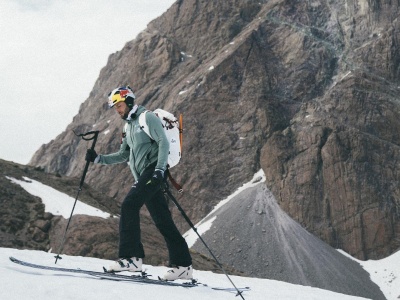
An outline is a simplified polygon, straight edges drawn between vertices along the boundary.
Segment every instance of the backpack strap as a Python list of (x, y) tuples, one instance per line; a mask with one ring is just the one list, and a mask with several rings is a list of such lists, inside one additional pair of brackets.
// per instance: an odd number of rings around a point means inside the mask
[(146, 113), (149, 111), (147, 110), (145, 111), (143, 111), (139, 116), (139, 124), (141, 129), (149, 136), (152, 141), (153, 139), (150, 134), (149, 127), (147, 126), (146, 119)]

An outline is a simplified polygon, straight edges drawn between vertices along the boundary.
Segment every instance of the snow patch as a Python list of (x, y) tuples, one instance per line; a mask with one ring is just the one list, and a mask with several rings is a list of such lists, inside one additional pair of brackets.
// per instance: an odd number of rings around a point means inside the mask
[[(214, 217), (202, 223), (200, 227), (196, 229), (198, 230), (197, 231), (200, 235), (200, 236), (210, 229), (212, 225), (212, 224), (216, 218), (216, 216), (214, 216)], [(184, 236), (189, 248), (193, 246), (197, 240), (198, 238), (197, 234), (187, 234), (189, 235), (184, 235)]]
[[(60, 192), (55, 189), (32, 179), (23, 176), (24, 181), (20, 180), (7, 176), (5, 177), (15, 184), (19, 185), (32, 195), (36, 196), (42, 199), (42, 201), (45, 206), (45, 212), (49, 212), (55, 215), (60, 215), (65, 218), (69, 218), (72, 210), (75, 199), (65, 194)], [(110, 214), (104, 212), (92, 206), (86, 204), (78, 200), (74, 210), (74, 215), (79, 214), (94, 216), (105, 218), (110, 217)]]
[(188, 54), (184, 52), (180, 52), (181, 54), (182, 55), (186, 57), (192, 58), (193, 56)]
[(390, 256), (386, 258), (378, 260), (372, 260), (362, 261), (355, 258), (350, 255), (342, 250), (337, 250), (342, 254), (356, 261), (370, 274), (371, 280), (377, 284), (387, 299), (390, 300), (400, 299), (400, 250)]

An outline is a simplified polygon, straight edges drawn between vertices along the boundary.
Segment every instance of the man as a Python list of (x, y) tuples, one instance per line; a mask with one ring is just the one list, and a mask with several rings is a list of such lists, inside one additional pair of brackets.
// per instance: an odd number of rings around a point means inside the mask
[(86, 160), (102, 164), (115, 164), (129, 161), (130, 168), (136, 181), (122, 203), (119, 230), (120, 237), (119, 246), (119, 259), (107, 269), (111, 272), (128, 271), (136, 272), (142, 270), (142, 260), (145, 256), (141, 239), (139, 210), (145, 204), (156, 226), (165, 239), (169, 253), (171, 269), (164, 275), (163, 280), (192, 279), (192, 261), (186, 241), (180, 234), (173, 221), (161, 188), (167, 164), (169, 149), (169, 144), (160, 119), (151, 112), (145, 113), (145, 118), (151, 137), (139, 126), (139, 115), (147, 110), (143, 106), (134, 105), (135, 95), (129, 86), (114, 89), (109, 95), (108, 102), (110, 108), (114, 107), (116, 111), (126, 123), (123, 132), (121, 145), (118, 152), (106, 155), (98, 155), (94, 150), (88, 149), (86, 156)]

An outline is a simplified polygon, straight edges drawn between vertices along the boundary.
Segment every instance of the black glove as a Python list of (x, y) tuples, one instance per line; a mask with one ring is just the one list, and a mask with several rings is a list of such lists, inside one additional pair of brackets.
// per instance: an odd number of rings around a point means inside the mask
[(164, 178), (164, 171), (160, 169), (155, 169), (155, 170), (152, 176), (151, 180), (151, 184), (155, 185), (159, 185), (163, 182)]
[(92, 149), (88, 149), (86, 153), (85, 159), (90, 162), (94, 162), (98, 155), (97, 155), (96, 151)]

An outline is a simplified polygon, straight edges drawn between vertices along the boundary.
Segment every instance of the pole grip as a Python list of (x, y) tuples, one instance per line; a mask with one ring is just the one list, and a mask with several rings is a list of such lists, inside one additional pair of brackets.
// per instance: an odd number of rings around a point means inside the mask
[[(99, 131), (93, 131), (88, 133), (82, 136), (82, 139), (87, 140), (93, 140), (91, 147), (91, 150), (94, 150), (96, 142), (98, 137)], [(84, 183), (85, 178), (90, 164), (90, 161), (86, 161), (85, 167), (83, 173), (83, 174), (80, 181), (79, 189), (81, 189)], [(83, 137), (88, 134), (94, 134), (94, 136), (93, 137), (88, 139)]]

